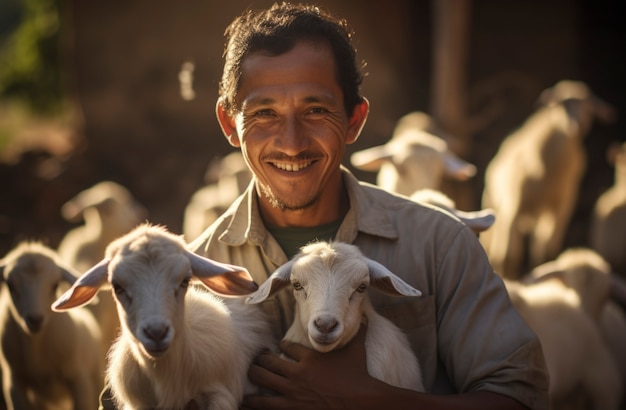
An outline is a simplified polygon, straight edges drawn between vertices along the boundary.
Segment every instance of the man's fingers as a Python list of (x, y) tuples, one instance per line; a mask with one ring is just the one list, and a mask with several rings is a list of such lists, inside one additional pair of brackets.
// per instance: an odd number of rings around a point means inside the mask
[(284, 358), (277, 354), (269, 353), (259, 355), (255, 358), (254, 363), (272, 372), (285, 377), (289, 377), (293, 365), (293, 361), (288, 360)]
[(256, 364), (252, 364), (249, 368), (248, 373), (248, 377), (250, 381), (257, 385), (262, 385), (262, 387), (270, 387), (280, 384), (281, 379), (283, 379), (283, 376), (277, 374), (261, 366)]
[(280, 350), (287, 356), (293, 360), (297, 362), (303, 360), (306, 356), (311, 350), (311, 349), (304, 346), (300, 344), (287, 341), (282, 341), (280, 344)]
[(250, 381), (261, 388), (262, 390), (274, 392), (278, 394), (288, 394), (293, 387), (289, 379), (292, 372), (291, 368), (295, 363), (274, 354), (261, 354), (256, 358), (254, 362), (249, 368), (248, 373), (248, 377)]

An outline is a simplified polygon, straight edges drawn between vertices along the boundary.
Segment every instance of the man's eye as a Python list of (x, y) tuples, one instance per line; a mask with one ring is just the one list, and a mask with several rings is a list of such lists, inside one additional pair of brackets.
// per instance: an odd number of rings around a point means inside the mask
[(272, 111), (269, 109), (261, 109), (263, 110), (259, 110), (254, 113), (255, 116), (268, 116), (272, 115)]
[(322, 114), (328, 112), (325, 108), (319, 107), (314, 107), (309, 110), (309, 113), (314, 114)]

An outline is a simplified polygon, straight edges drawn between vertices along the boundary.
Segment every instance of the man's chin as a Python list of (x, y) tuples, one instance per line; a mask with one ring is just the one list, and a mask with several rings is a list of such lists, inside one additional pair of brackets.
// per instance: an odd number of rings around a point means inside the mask
[(293, 198), (281, 198), (276, 196), (265, 190), (264, 191), (264, 196), (269, 202), (271, 206), (282, 211), (299, 211), (307, 209), (313, 206), (315, 202), (315, 198), (305, 201), (296, 202)]

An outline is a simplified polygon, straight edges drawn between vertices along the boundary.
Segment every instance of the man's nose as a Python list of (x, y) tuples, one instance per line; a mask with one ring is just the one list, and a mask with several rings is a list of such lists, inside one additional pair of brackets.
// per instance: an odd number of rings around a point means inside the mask
[(297, 116), (291, 116), (286, 118), (284, 124), (281, 134), (279, 137), (278, 142), (279, 147), (284, 154), (291, 156), (296, 156), (308, 147), (308, 138), (306, 134), (305, 129), (302, 125)]

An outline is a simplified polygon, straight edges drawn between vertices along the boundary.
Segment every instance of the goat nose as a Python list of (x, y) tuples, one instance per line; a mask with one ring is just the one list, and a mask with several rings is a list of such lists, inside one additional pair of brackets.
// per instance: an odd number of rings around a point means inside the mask
[(326, 334), (330, 333), (338, 326), (338, 322), (335, 318), (329, 317), (318, 317), (314, 322), (317, 329), (322, 333)]
[(156, 342), (162, 341), (167, 335), (169, 331), (169, 326), (166, 324), (152, 324), (150, 325), (146, 325), (143, 330), (144, 334), (150, 339)]

